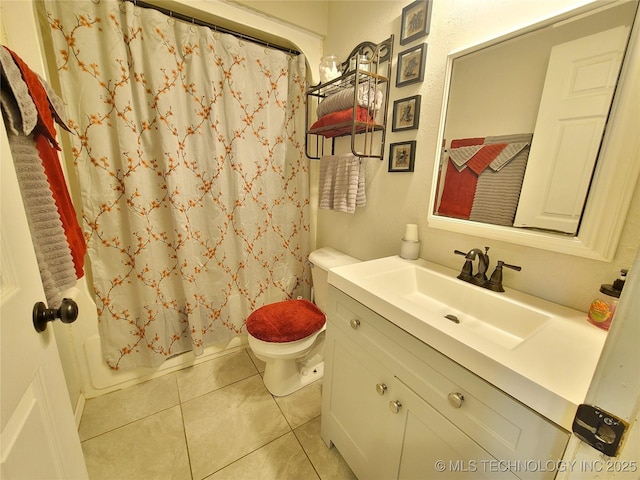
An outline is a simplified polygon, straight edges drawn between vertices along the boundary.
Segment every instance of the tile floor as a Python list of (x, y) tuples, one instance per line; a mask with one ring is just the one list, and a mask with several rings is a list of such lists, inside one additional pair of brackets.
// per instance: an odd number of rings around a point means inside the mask
[(347, 480), (356, 478), (335, 448), (328, 449), (320, 437), (321, 381), (316, 382), (287, 397), (273, 397), (265, 388), (260, 375), (265, 366), (247, 350), (241, 350), (144, 383), (87, 401), (79, 430), (83, 451), (91, 480), (109, 479), (242, 480), (326, 479)]

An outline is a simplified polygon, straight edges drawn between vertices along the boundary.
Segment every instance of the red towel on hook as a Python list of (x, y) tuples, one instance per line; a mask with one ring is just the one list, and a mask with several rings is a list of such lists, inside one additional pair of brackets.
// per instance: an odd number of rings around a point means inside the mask
[(9, 51), (20, 71), (38, 112), (38, 123), (34, 131), (34, 139), (59, 213), (71, 252), (77, 277), (81, 278), (84, 274), (84, 258), (86, 251), (86, 245), (84, 237), (76, 216), (75, 210), (68, 191), (65, 179), (57, 152), (60, 148), (56, 141), (56, 132), (52, 111), (47, 93), (39, 78), (17, 54), (4, 46)]
[[(461, 171), (458, 171), (453, 162), (449, 159), (443, 186), (443, 190), (438, 211), (438, 214), (446, 216), (464, 219), (469, 219), (473, 203), (478, 177), (476, 173), (469, 168), (465, 168)], [(452, 140), (451, 144), (451, 148), (458, 148), (466, 146), (481, 145), (484, 143), (484, 138), (469, 138), (465, 139)]]

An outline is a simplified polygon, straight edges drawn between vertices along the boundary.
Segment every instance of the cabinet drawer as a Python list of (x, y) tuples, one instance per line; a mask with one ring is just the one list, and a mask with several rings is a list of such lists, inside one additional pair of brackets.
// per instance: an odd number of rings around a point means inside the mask
[[(544, 462), (561, 458), (569, 436), (567, 432), (471, 372), (340, 291), (331, 287), (329, 314), (330, 328), (339, 328), (341, 332), (365, 348), (397, 376), (400, 380), (497, 459), (501, 461), (520, 462)], [(553, 478), (553, 472), (542, 472), (526, 478)]]

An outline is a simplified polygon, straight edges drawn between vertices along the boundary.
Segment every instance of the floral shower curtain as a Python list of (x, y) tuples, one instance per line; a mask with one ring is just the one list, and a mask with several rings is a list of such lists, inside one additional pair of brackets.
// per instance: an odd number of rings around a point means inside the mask
[(308, 163), (303, 150), (305, 58), (269, 49), (124, 2), (55, 1), (45, 2), (62, 91), (74, 133), (72, 150), (81, 192), (84, 231), (87, 240), (103, 347), (108, 364), (114, 369), (158, 365), (168, 357), (189, 350), (200, 353), (206, 344), (225, 343), (243, 331), (246, 316), (262, 304), (308, 294), (309, 274), (306, 259), (309, 252), (308, 196)]

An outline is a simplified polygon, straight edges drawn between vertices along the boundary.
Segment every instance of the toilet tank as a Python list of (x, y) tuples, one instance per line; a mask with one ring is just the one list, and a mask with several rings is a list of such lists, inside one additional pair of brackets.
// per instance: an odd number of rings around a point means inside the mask
[(309, 260), (312, 265), (312, 277), (313, 283), (315, 304), (324, 312), (326, 312), (328, 291), (328, 271), (332, 268), (360, 262), (359, 260), (329, 247), (325, 247), (312, 251), (309, 255)]

